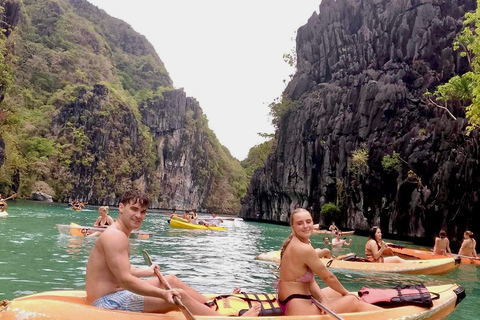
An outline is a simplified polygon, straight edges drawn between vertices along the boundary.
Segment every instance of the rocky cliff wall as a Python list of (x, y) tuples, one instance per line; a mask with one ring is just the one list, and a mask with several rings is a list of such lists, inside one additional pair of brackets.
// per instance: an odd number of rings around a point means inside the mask
[(77, 96), (72, 103), (62, 106), (53, 117), (51, 127), (51, 138), (58, 142), (60, 152), (49, 159), (52, 163), (51, 172), (47, 176), (46, 180), (56, 187), (56, 193), (59, 200), (66, 201), (76, 199), (92, 203), (112, 205), (117, 204), (125, 189), (134, 187), (157, 194), (158, 188), (152, 187), (153, 160), (150, 141), (142, 128), (141, 121), (130, 104), (104, 85), (95, 85), (91, 91), (87, 88), (79, 90)]
[[(49, 138), (56, 141), (61, 151), (50, 158), (50, 172), (46, 173), (44, 179), (55, 187), (57, 199), (64, 201), (75, 199), (91, 203), (113, 205), (117, 204), (124, 190), (130, 188), (137, 188), (149, 193), (151, 197), (151, 207), (155, 208), (213, 210), (225, 213), (237, 213), (240, 208), (239, 197), (234, 187), (234, 182), (246, 177), (237, 160), (232, 161), (231, 155), (225, 153), (212, 132), (208, 128), (208, 123), (197, 101), (193, 98), (187, 97), (183, 89), (169, 90), (158, 96), (143, 100), (138, 105), (138, 109), (113, 89), (103, 85), (95, 85), (93, 89), (81, 88), (72, 102), (62, 106), (53, 117)], [(234, 174), (238, 168), (241, 174)]]
[(156, 178), (159, 182), (162, 195), (161, 200), (155, 204), (157, 207), (184, 209), (201, 208), (210, 190), (211, 182), (209, 178), (199, 181), (198, 172), (203, 162), (199, 159), (207, 154), (196, 154), (197, 148), (205, 143), (202, 139), (202, 134), (192, 123), (204, 116), (198, 104), (193, 98), (189, 97), (181, 89), (162, 93), (164, 98), (155, 98), (141, 102), (139, 108), (142, 115), (143, 122), (149, 129), (153, 136), (157, 158), (155, 166), (156, 172)]
[[(297, 31), (297, 72), (284, 93), (284, 98), (299, 101), (299, 106), (289, 111), (283, 116), (277, 134), (278, 144), (276, 149), (269, 157), (265, 168), (257, 170), (252, 178), (240, 214), (244, 218), (288, 222), (290, 212), (297, 204), (310, 209), (315, 219), (325, 223), (319, 212), (325, 202), (338, 203), (342, 210), (341, 215), (334, 218), (341, 227), (366, 231), (372, 225), (380, 225), (386, 233), (430, 238), (442, 228), (454, 236), (467, 228), (477, 230), (479, 205), (477, 188), (480, 178), (478, 160), (480, 155), (478, 132), (465, 136), (466, 120), (462, 109), (454, 107), (450, 110), (458, 119), (453, 121), (445, 112), (426, 103), (422, 93), (446, 81), (455, 74), (464, 72), (468, 66), (458, 53), (453, 51), (453, 40), (462, 27), (462, 18), (466, 11), (475, 10), (475, 1), (355, 0), (323, 0), (320, 6), (320, 13), (312, 15), (307, 24)], [(356, 169), (352, 162), (352, 152), (364, 148), (368, 153), (368, 167)], [(400, 156), (400, 166), (393, 170), (386, 170), (381, 160), (394, 152)]]

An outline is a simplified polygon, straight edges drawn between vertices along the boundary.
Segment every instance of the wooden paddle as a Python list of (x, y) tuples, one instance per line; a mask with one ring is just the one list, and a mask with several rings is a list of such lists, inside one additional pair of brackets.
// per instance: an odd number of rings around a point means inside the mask
[[(200, 218), (198, 219), (207, 220), (219, 220), (231, 221), (235, 221), (235, 218), (220, 218), (216, 217), (218, 218)], [(220, 221), (222, 222), (224, 221)]]
[[(480, 260), (480, 259), (478, 256), (477, 258), (472, 256), (468, 256), (456, 254), (454, 253), (450, 253), (449, 255), (445, 255), (446, 257), (453, 256), (457, 256), (463, 258), (471, 259), (476, 260)], [(433, 251), (433, 249), (430, 249), (430, 251)]]
[(2, 200), (5, 201), (15, 197), (17, 194), (18, 193), (16, 193)]
[[(181, 301), (177, 296), (174, 296), (173, 299), (175, 303), (175, 304), (181, 311), (187, 320), (197, 320), (194, 316), (190, 311)], [(167, 280), (166, 280), (158, 269), (155, 269), (155, 273), (159, 280), (168, 290), (172, 289), (170, 285)], [(153, 263), (150, 256), (146, 250), (142, 250), (145, 261), (146, 262), (151, 266)]]
[(452, 255), (457, 256), (463, 258), (471, 259), (476, 260), (480, 260), (480, 258), (476, 257), (478, 258), (471, 256), (460, 255), (458, 254), (452, 253)]
[(339, 320), (345, 320), (345, 319), (341, 317), (328, 308), (320, 302), (314, 298), (312, 296), (311, 299), (317, 307), (321, 308), (323, 310), (328, 313), (336, 319)]

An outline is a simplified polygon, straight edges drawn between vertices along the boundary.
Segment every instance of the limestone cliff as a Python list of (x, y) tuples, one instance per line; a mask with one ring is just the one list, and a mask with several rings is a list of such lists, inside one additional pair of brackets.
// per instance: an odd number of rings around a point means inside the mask
[(154, 140), (156, 154), (155, 173), (162, 196), (157, 206), (165, 208), (178, 208), (182, 209), (201, 208), (234, 214), (238, 213), (240, 206), (239, 200), (243, 192), (241, 186), (246, 184), (246, 176), (238, 161), (234, 160), (226, 148), (221, 146), (214, 134), (208, 127), (208, 122), (196, 100), (186, 96), (183, 90), (175, 90), (162, 93), (162, 98), (158, 97), (142, 101), (139, 105), (143, 123), (149, 128)]
[(13, 189), (26, 198), (40, 185), (49, 186), (56, 201), (80, 200), (95, 204), (116, 205), (126, 188), (138, 188), (150, 193), (152, 207), (187, 209), (205, 209), (234, 214), (239, 211), (241, 198), (246, 192), (246, 177), (239, 163), (219, 141), (208, 126), (208, 121), (195, 98), (187, 98), (182, 89), (174, 89), (173, 83), (162, 61), (146, 38), (138, 33), (124, 21), (114, 18), (85, 0), (0, 0), (0, 4), (18, 4), (15, 12), (10, 5), (1, 17), (17, 23), (16, 28), (8, 29), (15, 41), (14, 77), (10, 91), (0, 109), (0, 114), (7, 109), (5, 123), (1, 126), (5, 147), (0, 139), (0, 164), (5, 149), (5, 163), (0, 171), (0, 193), (10, 194)]
[[(242, 218), (288, 222), (290, 211), (298, 204), (311, 210), (315, 219), (325, 223), (320, 214), (321, 206), (327, 202), (338, 203), (342, 210), (341, 215), (334, 218), (341, 227), (366, 231), (372, 225), (380, 225), (385, 233), (419, 237), (431, 237), (444, 227), (452, 236), (468, 228), (476, 230), (478, 226), (480, 172), (478, 162), (480, 155), (478, 131), (465, 136), (466, 120), (462, 109), (453, 107), (449, 110), (458, 118), (454, 121), (445, 112), (426, 103), (423, 93), (448, 80), (452, 75), (465, 72), (467, 65), (457, 52), (453, 52), (453, 40), (462, 27), (462, 18), (466, 12), (475, 9), (475, 0), (421, 0), (323, 0), (318, 15), (314, 13), (305, 25), (297, 31), (297, 71), (284, 93), (284, 99), (298, 101), (298, 106), (289, 110), (282, 118), (277, 134), (278, 143), (276, 149), (269, 157), (265, 168), (258, 169), (253, 176), (243, 203), (241, 214)], [(352, 154), (361, 148), (367, 151), (368, 163), (364, 169), (352, 165)], [(394, 151), (399, 155), (400, 166), (393, 170), (388, 170), (381, 164), (386, 155), (392, 156)]]

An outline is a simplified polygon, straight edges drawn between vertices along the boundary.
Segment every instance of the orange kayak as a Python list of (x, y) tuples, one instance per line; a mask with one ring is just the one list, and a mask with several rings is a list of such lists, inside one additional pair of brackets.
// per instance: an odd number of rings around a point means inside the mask
[[(393, 273), (416, 274), (431, 274), (440, 275), (447, 274), (458, 268), (460, 261), (450, 257), (445, 257), (442, 259), (420, 260), (408, 260), (403, 263), (385, 263), (363, 262), (339, 260), (319, 259), (331, 269), (341, 269), (360, 272), (373, 273)], [(280, 251), (273, 251), (269, 252), (263, 253), (256, 257), (257, 260), (271, 261), (273, 262), (280, 263)]]
[[(408, 258), (425, 259), (443, 259), (451, 255), (436, 255), (432, 252), (427, 250), (407, 248), (401, 247), (390, 246), (389, 248), (392, 250), (395, 255), (397, 255)], [(465, 256), (459, 256), (462, 264), (474, 264), (480, 266), (480, 259), (475, 257), (470, 258)], [(457, 255), (453, 254), (452, 257), (457, 257)]]
[[(165, 314), (141, 313), (103, 309), (87, 305), (85, 301), (85, 291), (51, 291), (18, 298), (11, 301), (5, 301), (0, 307), (0, 319), (5, 320), (34, 319), (39, 320), (102, 320), (106, 319), (127, 320), (185, 320), (185, 316), (179, 311), (170, 312)], [(446, 318), (450, 313), (454, 311), (459, 302), (465, 297), (465, 291), (463, 287), (455, 284), (427, 287), (428, 290), (439, 294), (439, 299), (433, 300), (433, 307), (429, 308), (414, 306), (406, 306), (391, 308), (386, 308), (381, 310), (355, 313), (343, 313), (339, 314), (344, 320), (398, 320), (402, 319), (415, 320), (437, 320)], [(221, 316), (194, 316), (199, 320), (241, 320), (267, 319), (272, 320), (332, 320), (332, 315), (306, 316), (279, 316), (257, 317), (241, 317), (237, 316), (237, 310), (248, 309), (248, 302), (235, 300), (228, 298), (226, 302), (219, 302), (218, 305)], [(278, 308), (277, 302), (273, 301), (272, 306)], [(215, 298), (215, 295), (208, 295)]]

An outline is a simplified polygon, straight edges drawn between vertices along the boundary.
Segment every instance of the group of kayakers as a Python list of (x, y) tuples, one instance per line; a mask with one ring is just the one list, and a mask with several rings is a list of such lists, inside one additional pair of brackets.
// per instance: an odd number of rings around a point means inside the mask
[(73, 211), (81, 211), (83, 207), (84, 206), (88, 204), (88, 202), (81, 202), (77, 200), (74, 200), (69, 202), (69, 206), (71, 206)]
[(182, 215), (178, 215), (174, 209), (174, 211), (170, 216), (172, 217), (170, 218), (178, 217), (182, 218), (184, 220), (189, 223), (197, 225), (203, 225), (209, 227), (217, 227), (224, 221), (220, 218), (218, 218), (216, 213), (212, 212), (210, 218), (199, 218), (197, 214), (195, 209), (191, 209), (193, 210), (186, 210), (184, 214)]
[[(472, 257), (477, 258), (476, 247), (476, 243), (473, 232), (467, 230), (464, 232), (464, 236), (462, 244), (457, 255), (461, 256)], [(435, 239), (435, 243), (433, 251), (433, 254), (438, 255), (451, 255), (452, 253), (450, 249), (450, 244), (447, 235), (446, 231), (441, 230), (438, 237)]]
[[(194, 315), (219, 315), (215, 309), (210, 307), (208, 303), (209, 299), (184, 283), (174, 275), (164, 276), (166, 282), (162, 280), (159, 266), (154, 264), (146, 268), (136, 268), (131, 266), (129, 259), (129, 235), (134, 230), (139, 229), (146, 216), (149, 200), (145, 193), (133, 189), (124, 194), (118, 207), (119, 213), (116, 221), (109, 220), (108, 209), (99, 210), (100, 215), (95, 224), (101, 226), (109, 226), (98, 238), (88, 260), (86, 271), (86, 281), (87, 303), (102, 308), (141, 312), (156, 312), (163, 313), (174, 310), (178, 310), (174, 303), (174, 298), (179, 298)], [(332, 274), (318, 257), (332, 257), (328, 249), (316, 249), (312, 246), (310, 238), (314, 230), (313, 220), (309, 211), (297, 207), (290, 216), (291, 235), (282, 243), (280, 271), (277, 287), (278, 302), (284, 315), (322, 315), (326, 307), (335, 313), (373, 311), (381, 308), (366, 302), (346, 290), (334, 274)], [(366, 258), (373, 262), (402, 262), (400, 258), (382, 257), (388, 247), (382, 239), (380, 227), (372, 227), (365, 249)], [(337, 227), (332, 244), (349, 246), (353, 242), (341, 239), (342, 233)], [(192, 209), (180, 217), (192, 223), (199, 223), (198, 216)], [(256, 302), (243, 316), (258, 316), (262, 306)], [(321, 290), (315, 279), (316, 274), (328, 287)], [(215, 213), (211, 217), (218, 220)], [(167, 290), (170, 285), (173, 290)], [(152, 277), (147, 279), (139, 278)]]
[[(277, 286), (279, 303), (284, 315), (319, 315), (323, 313), (322, 304), (336, 313), (365, 311), (379, 309), (377, 307), (362, 301), (355, 295), (349, 296), (348, 292), (335, 277), (318, 258), (323, 257), (329, 258), (328, 253), (312, 246), (310, 240), (314, 226), (311, 214), (306, 209), (296, 208), (290, 216), (290, 224), (292, 232), (283, 245), (280, 256), (280, 276)], [(396, 256), (383, 256), (389, 253), (389, 248), (382, 238), (381, 228), (374, 226), (369, 230), (369, 238), (365, 246), (365, 256), (367, 261), (381, 263), (385, 262), (394, 263), (402, 263), (406, 261)], [(475, 249), (476, 245), (472, 232), (466, 230), (459, 254), (471, 257), (476, 257)], [(336, 235), (331, 244), (337, 243), (337, 246), (350, 245), (351, 241), (341, 238), (342, 233), (333, 222), (329, 229)], [(330, 288), (320, 289), (314, 278), (315, 274)], [(324, 237), (324, 244), (330, 244), (329, 237)], [(436, 241), (436, 246), (443, 245), (443, 241)], [(440, 237), (445, 238), (447, 233), (441, 232)], [(447, 248), (442, 251), (450, 253), (447, 240)]]

